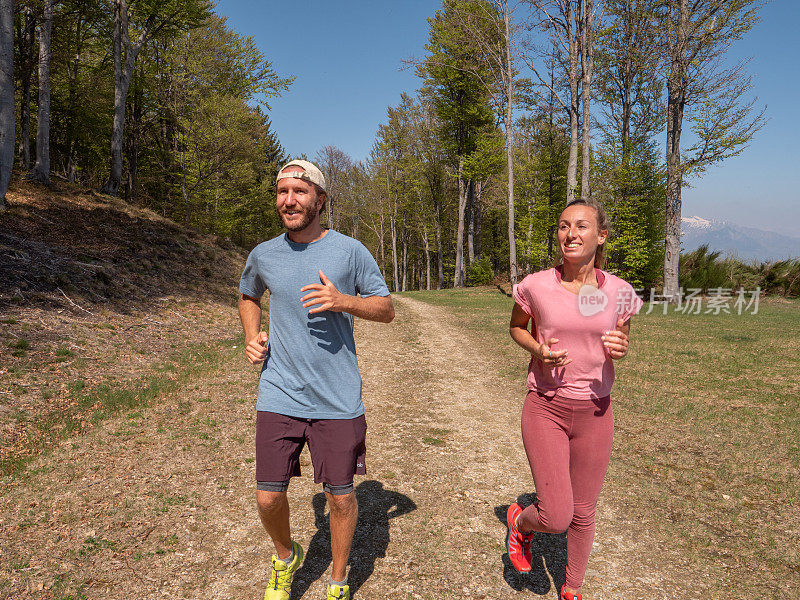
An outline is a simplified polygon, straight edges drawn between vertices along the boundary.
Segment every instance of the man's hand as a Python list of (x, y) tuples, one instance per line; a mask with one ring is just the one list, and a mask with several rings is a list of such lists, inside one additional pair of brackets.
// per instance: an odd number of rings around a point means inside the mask
[(603, 343), (606, 350), (612, 359), (619, 359), (623, 358), (627, 355), (629, 343), (629, 325), (621, 318), (617, 320), (616, 329), (606, 332), (602, 337)]
[(268, 336), (266, 332), (261, 331), (256, 336), (247, 343), (245, 350), (247, 360), (252, 364), (258, 364), (262, 363), (266, 360)]
[(325, 275), (321, 270), (318, 271), (321, 283), (319, 284), (310, 284), (301, 288), (301, 292), (312, 290), (300, 299), (304, 308), (315, 305), (320, 305), (308, 311), (310, 315), (328, 310), (335, 312), (347, 311), (348, 307), (347, 299), (351, 298), (348, 295), (341, 293)]

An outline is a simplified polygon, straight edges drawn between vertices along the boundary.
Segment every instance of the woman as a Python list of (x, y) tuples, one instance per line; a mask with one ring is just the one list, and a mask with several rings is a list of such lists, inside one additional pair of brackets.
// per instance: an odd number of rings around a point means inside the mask
[(530, 540), (535, 532), (561, 533), (567, 529), (567, 560), (566, 581), (560, 592), (560, 600), (582, 600), (580, 590), (594, 539), (596, 502), (606, 473), (612, 445), (613, 427), (610, 393), (614, 377), (613, 361), (623, 358), (628, 353), (630, 320), (643, 304), (629, 283), (600, 269), (609, 228), (606, 215), (598, 203), (580, 200), (567, 205), (558, 220), (558, 240), (563, 262), (561, 266), (528, 275), (513, 291), (515, 303), (510, 324), (510, 336), (531, 355), (527, 383), (529, 389), (522, 412), (522, 437), (535, 484), (538, 502), (525, 508), (514, 502), (507, 511), (509, 559), (519, 572), (529, 572), (531, 568)]

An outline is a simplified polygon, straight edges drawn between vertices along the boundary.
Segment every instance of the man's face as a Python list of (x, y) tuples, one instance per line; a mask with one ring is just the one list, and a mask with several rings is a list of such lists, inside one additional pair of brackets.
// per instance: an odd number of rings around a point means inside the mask
[[(318, 215), (323, 199), (317, 195), (316, 189), (312, 183), (296, 178), (290, 177), (281, 179), (277, 183), (277, 194), (276, 209), (286, 229), (293, 232), (301, 231), (310, 225)], [(298, 171), (304, 171), (300, 166), (289, 166), (282, 173)]]

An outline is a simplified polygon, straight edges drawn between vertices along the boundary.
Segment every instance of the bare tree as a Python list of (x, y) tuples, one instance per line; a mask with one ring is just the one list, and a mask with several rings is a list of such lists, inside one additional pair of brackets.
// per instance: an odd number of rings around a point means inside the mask
[(333, 145), (327, 145), (317, 152), (316, 161), (325, 176), (327, 191), (327, 201), (326, 206), (328, 226), (336, 230), (340, 225), (342, 208), (340, 204), (345, 200), (343, 196), (346, 191), (348, 174), (353, 168), (353, 161), (345, 152)]
[(53, 0), (44, 0), (43, 9), (43, 17), (39, 27), (38, 102), (38, 114), (36, 148), (36, 161), (29, 177), (44, 184), (49, 185), (50, 165), (50, 101), (51, 95), (50, 82), (51, 37), (53, 17)]
[(588, 197), (590, 168), (591, 92), (594, 73), (594, 45), (595, 31), (602, 15), (602, 2), (598, 0), (528, 0), (538, 16), (534, 21), (534, 27), (546, 30), (551, 34), (554, 45), (559, 51), (569, 90), (569, 99), (565, 100), (549, 78), (542, 76), (536, 63), (536, 53), (530, 52), (522, 55), (525, 62), (534, 74), (540, 85), (547, 89), (568, 114), (570, 127), (570, 141), (566, 180), (566, 205), (574, 200), (577, 183), (578, 148), (578, 127), (581, 120), (582, 167), (581, 196)]
[(658, 29), (653, 16), (654, 7), (659, 0), (606, 0), (607, 15), (612, 20), (602, 38), (600, 58), (602, 62), (599, 84), (599, 98), (606, 106), (607, 125), (601, 125), (610, 140), (615, 140), (621, 147), (622, 163), (627, 166), (631, 143), (638, 144), (646, 141), (664, 125), (663, 109), (661, 105), (662, 79), (659, 72)]
[(525, 53), (522, 58), (534, 74), (539, 83), (549, 91), (567, 113), (570, 126), (570, 135), (569, 154), (566, 177), (566, 205), (574, 200), (577, 183), (578, 119), (580, 101), (578, 75), (579, 49), (579, 34), (581, 0), (528, 0), (540, 18), (535, 19), (535, 27), (549, 31), (553, 40), (553, 47), (557, 49), (567, 77), (569, 93), (569, 100), (565, 101), (550, 79), (543, 77), (540, 73), (533, 53)]
[[(667, 147), (666, 151), (667, 173), (664, 279), (663, 294), (677, 302), (679, 289), (678, 272), (680, 251), (681, 195), (684, 179), (687, 175), (701, 173), (710, 165), (741, 153), (755, 134), (763, 125), (763, 110), (753, 115), (755, 99), (747, 101), (746, 97), (752, 86), (742, 63), (730, 69), (723, 68), (721, 60), (731, 43), (741, 38), (757, 21), (757, 10), (763, 3), (759, 0), (664, 0), (659, 5), (660, 27), (664, 34), (665, 57), (667, 62)], [(688, 116), (698, 141), (682, 157), (681, 142), (684, 120)]]
[(14, 0), (0, 0), (0, 210), (5, 210), (6, 205), (5, 198), (9, 185), (12, 171), (14, 157), (15, 111), (14, 78), (13, 74), (14, 58), (14, 32), (13, 28), (14, 20)]

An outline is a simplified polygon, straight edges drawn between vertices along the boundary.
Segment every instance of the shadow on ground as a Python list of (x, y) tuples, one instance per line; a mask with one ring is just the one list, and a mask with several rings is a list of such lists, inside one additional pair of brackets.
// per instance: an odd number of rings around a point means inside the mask
[[(551, 577), (557, 591), (565, 583), (566, 569), (566, 534), (556, 534), (536, 533), (531, 544), (532, 558), (532, 568), (529, 574), (521, 574), (512, 566), (507, 553), (503, 553), (502, 560), (504, 567), (503, 576), (508, 585), (513, 589), (519, 591), (527, 590), (539, 595), (546, 595), (551, 589)], [(522, 494), (516, 500), (521, 506), (525, 507), (536, 502), (536, 494)], [(495, 514), (499, 521), (506, 526), (506, 515), (509, 505), (501, 505), (494, 508)]]
[[(409, 513), (417, 508), (415, 503), (403, 494), (383, 488), (383, 484), (374, 480), (367, 480), (358, 485), (355, 490), (359, 506), (359, 513), (349, 563), (350, 570), (348, 580), (353, 595), (372, 574), (378, 557), (384, 557), (390, 540), (390, 519)], [(300, 600), (313, 582), (324, 576), (331, 562), (329, 513), (325, 512), (326, 500), (324, 493), (317, 493), (313, 499), (313, 504), (317, 531), (309, 544), (303, 564), (296, 574), (292, 587), (291, 600)]]

